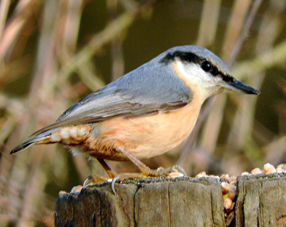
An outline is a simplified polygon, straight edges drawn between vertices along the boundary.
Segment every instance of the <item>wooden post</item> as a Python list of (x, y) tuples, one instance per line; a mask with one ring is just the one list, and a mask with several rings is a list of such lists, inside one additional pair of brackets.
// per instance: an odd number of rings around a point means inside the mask
[(238, 195), (236, 203), (235, 214), (235, 221), (236, 226), (282, 226), (286, 226), (286, 174), (281, 173), (277, 174), (271, 174), (256, 176), (244, 176), (238, 178)]
[[(141, 180), (131, 180), (120, 183), (116, 183), (115, 187), (117, 194), (113, 194), (109, 183), (87, 187), (83, 189), (78, 193), (63, 194), (59, 195), (56, 206), (55, 219), (55, 226), (148, 226), (226, 226), (221, 187), (218, 180), (213, 178), (193, 178), (185, 177), (176, 179), (160, 178), (148, 178)], [(233, 226), (286, 226), (286, 175), (282, 174), (277, 174), (254, 176), (248, 176), (238, 177), (237, 184), (238, 195), (234, 215), (235, 217), (230, 225)]]

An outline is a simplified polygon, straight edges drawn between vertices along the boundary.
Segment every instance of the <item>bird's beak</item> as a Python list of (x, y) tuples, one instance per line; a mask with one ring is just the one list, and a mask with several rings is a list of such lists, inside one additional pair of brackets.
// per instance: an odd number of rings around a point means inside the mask
[(223, 87), (228, 90), (234, 91), (238, 91), (247, 94), (252, 94), (259, 95), (260, 93), (260, 91), (255, 89), (248, 85), (233, 78), (233, 80), (231, 81), (223, 81)]

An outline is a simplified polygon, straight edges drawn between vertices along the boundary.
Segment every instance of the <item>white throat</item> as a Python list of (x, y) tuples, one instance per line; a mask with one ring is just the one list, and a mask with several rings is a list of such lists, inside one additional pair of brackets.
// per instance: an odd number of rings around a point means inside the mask
[(192, 89), (196, 88), (196, 91), (200, 97), (204, 100), (213, 95), (218, 94), (221, 89), (221, 78), (219, 77), (215, 77), (209, 73), (204, 71), (200, 66), (199, 64), (193, 63), (185, 63), (179, 60), (176, 60), (174, 64), (178, 71), (178, 72), (187, 85)]

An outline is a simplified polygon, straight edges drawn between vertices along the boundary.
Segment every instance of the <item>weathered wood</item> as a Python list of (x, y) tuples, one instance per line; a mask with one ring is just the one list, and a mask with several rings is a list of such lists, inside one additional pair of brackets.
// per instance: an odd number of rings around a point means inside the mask
[[(57, 201), (55, 217), (55, 225), (58, 226), (225, 226), (222, 194), (220, 184), (217, 179), (209, 178), (186, 178), (169, 179), (163, 178), (126, 181), (122, 183), (116, 183), (116, 195), (112, 194), (110, 184), (92, 186), (85, 188), (79, 193), (73, 193), (60, 195)], [(238, 195), (234, 215), (235, 217), (230, 226), (286, 226), (286, 174), (279, 174), (248, 176), (238, 177), (237, 182), (237, 191)]]
[(236, 203), (235, 214), (235, 223), (237, 227), (248, 226), (267, 226), (271, 227), (276, 226), (286, 226), (286, 175), (282, 173), (279, 174), (263, 175), (256, 176), (244, 176), (238, 178), (238, 195)]
[(58, 226), (154, 226), (225, 226), (224, 222), (223, 203), (220, 184), (217, 179), (205, 179), (184, 178), (172, 179), (161, 178), (159, 179), (147, 179), (116, 184), (116, 195), (113, 194), (109, 184), (105, 184), (98, 186), (93, 186), (85, 188), (78, 194), (73, 193), (60, 195), (57, 201), (55, 217), (55, 225)]

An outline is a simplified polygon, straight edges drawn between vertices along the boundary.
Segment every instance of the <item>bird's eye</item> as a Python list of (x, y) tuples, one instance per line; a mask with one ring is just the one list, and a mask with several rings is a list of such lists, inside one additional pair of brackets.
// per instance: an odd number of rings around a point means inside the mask
[(207, 61), (203, 61), (201, 64), (201, 68), (206, 72), (208, 72), (212, 69), (212, 65)]

